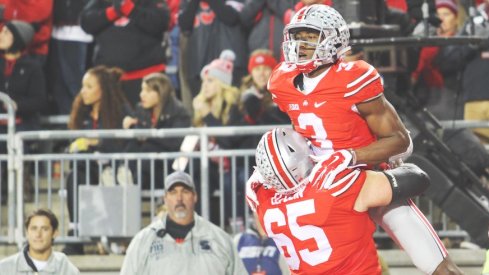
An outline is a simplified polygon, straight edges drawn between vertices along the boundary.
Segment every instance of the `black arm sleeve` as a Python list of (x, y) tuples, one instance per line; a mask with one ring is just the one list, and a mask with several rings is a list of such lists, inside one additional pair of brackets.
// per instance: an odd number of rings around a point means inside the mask
[(391, 185), (392, 189), (392, 202), (397, 202), (419, 195), (423, 192), (429, 187), (430, 183), (430, 179), (428, 175), (416, 165), (410, 163), (406, 163), (394, 169), (383, 171), (383, 172), (387, 177)]
[(262, 10), (265, 4), (265, 0), (253, 0), (255, 1), (251, 1), (247, 2), (240, 13), (240, 19), (243, 25), (247, 28), (251, 28), (254, 24), (255, 18), (258, 13)]
[(158, 0), (153, 0), (145, 6), (141, 6), (136, 3), (134, 9), (129, 17), (136, 22), (136, 24), (140, 30), (146, 33), (157, 37), (161, 35), (164, 31), (168, 30), (169, 25), (170, 21), (170, 13), (164, 1)]
[(294, 9), (295, 3), (295, 1), (285, 0), (266, 0), (266, 5), (273, 13), (275, 15), (278, 17), (282, 20), (286, 11), (290, 9)]
[(194, 21), (199, 5), (200, 0), (195, 0), (185, 1), (185, 0), (181, 2), (180, 12), (178, 18), (178, 23), (182, 32), (191, 32), (193, 28)]
[(462, 70), (468, 62), (476, 56), (477, 50), (468, 45), (450, 45), (441, 47), (440, 50), (434, 60), (434, 64), (440, 69), (442, 73), (447, 74)]
[(98, 0), (91, 0), (84, 8), (80, 15), (80, 24), (82, 29), (86, 32), (90, 34), (95, 35), (102, 31), (107, 27), (111, 26), (112, 22), (107, 18), (106, 14), (106, 10), (110, 5), (103, 3)]
[(211, 8), (215, 13), (218, 19), (223, 23), (230, 26), (233, 26), (241, 22), (240, 21), (239, 13), (237, 10), (230, 6), (225, 4), (225, 1), (221, 0), (207, 0)]
[(17, 114), (22, 115), (32, 115), (42, 111), (46, 104), (46, 89), (45, 78), (42, 67), (36, 62), (32, 62), (31, 72), (27, 81), (27, 93), (21, 96), (15, 98), (17, 105)]

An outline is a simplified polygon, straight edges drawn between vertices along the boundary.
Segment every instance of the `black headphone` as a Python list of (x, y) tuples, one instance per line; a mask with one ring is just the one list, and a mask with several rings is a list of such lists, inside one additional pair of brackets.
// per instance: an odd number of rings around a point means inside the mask
[(167, 233), (165, 229), (164, 228), (159, 230), (156, 232), (156, 235), (161, 238), (163, 238), (166, 234)]

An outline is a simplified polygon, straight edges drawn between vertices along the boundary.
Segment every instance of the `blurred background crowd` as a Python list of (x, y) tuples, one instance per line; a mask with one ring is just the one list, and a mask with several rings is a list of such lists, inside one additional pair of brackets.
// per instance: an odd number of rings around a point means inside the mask
[[(319, 0), (47, 0), (0, 0), (0, 89), (15, 101), (17, 131), (47, 129), (40, 119), (47, 116), (64, 115), (67, 129), (152, 129), (254, 125), (290, 124), (288, 117), (277, 108), (267, 90), (267, 82), (273, 68), (283, 60), (281, 48), (283, 29), (297, 10), (310, 4), (341, 5), (341, 1)], [(489, 0), (386, 0), (382, 1), (366, 1), (375, 16), (370, 18), (367, 9), (363, 18), (351, 18), (346, 11), (337, 8), (349, 24), (352, 38), (391, 37), (449, 37), (480, 36), (486, 38), (485, 42), (474, 44), (432, 45), (411, 47), (401, 76), (396, 75), (395, 85), (385, 73), (386, 90), (390, 88), (402, 99), (427, 108), (438, 120), (489, 120), (489, 114)], [(184, 138), (117, 141), (81, 138), (72, 141), (66, 148), (70, 152), (177, 152)], [(212, 137), (209, 141), (209, 149), (255, 149), (260, 136)], [(67, 175), (68, 207), (71, 221), (74, 216), (73, 189), (86, 178), (86, 165), (97, 167), (95, 162), (88, 162)], [(149, 165), (143, 165), (143, 188), (149, 189), (150, 175), (158, 185), (163, 179), (149, 171)], [(489, 129), (480, 128), (473, 131), (481, 145), (489, 142)], [(369, 57), (362, 47), (355, 47), (346, 59), (355, 60)], [(489, 165), (489, 157), (484, 155), (479, 174), (483, 178)], [(218, 159), (210, 168), (211, 177), (218, 177)], [(97, 183), (101, 174), (90, 173), (90, 182)], [(129, 163), (130, 170), (136, 175), (136, 163)], [(229, 170), (229, 160), (224, 159), (224, 171)], [(5, 123), (0, 123), (0, 129), (5, 133)], [(40, 150), (33, 145), (30, 150)]]

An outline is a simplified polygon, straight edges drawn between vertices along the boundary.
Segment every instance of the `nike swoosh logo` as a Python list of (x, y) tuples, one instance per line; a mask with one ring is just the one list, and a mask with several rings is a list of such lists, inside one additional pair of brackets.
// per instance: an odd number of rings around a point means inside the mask
[(339, 160), (341, 158), (338, 156), (334, 156), (334, 160), (330, 163), (333, 163)]
[(320, 103), (316, 102), (314, 103), (314, 107), (317, 108), (318, 108), (325, 104), (327, 101), (322, 101), (324, 102), (318, 102)]

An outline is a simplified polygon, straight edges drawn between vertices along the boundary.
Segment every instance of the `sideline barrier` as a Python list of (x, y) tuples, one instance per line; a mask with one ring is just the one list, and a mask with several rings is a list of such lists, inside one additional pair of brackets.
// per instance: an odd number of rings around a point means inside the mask
[[(75, 165), (79, 162), (97, 161), (99, 164), (96, 173), (101, 174), (104, 167), (112, 167), (112, 177), (116, 177), (115, 173), (118, 163), (123, 163), (126, 168), (129, 161), (136, 161), (139, 168), (134, 181), (141, 187), (141, 161), (150, 161), (152, 179), (155, 173), (162, 173), (164, 178), (169, 172), (167, 168), (172, 161), (179, 157), (187, 157), (194, 160), (198, 160), (198, 174), (196, 174), (193, 162), (189, 162), (189, 171), (195, 178), (199, 178), (200, 212), (207, 219), (211, 218), (210, 204), (211, 194), (209, 187), (209, 161), (216, 157), (219, 161), (219, 179), (210, 179), (219, 183), (219, 190), (224, 190), (225, 185), (223, 159), (229, 157), (232, 171), (238, 170), (238, 157), (243, 164), (239, 170), (246, 174), (242, 178), (249, 174), (248, 166), (250, 157), (254, 157), (255, 150), (224, 150), (208, 151), (207, 143), (210, 136), (260, 135), (275, 126), (260, 126), (258, 127), (223, 127), (201, 128), (163, 129), (112, 130), (90, 130), (70, 131), (66, 130), (21, 132), (16, 134), (15, 138), (16, 144), (15, 158), (17, 163), (17, 186), (21, 186), (24, 179), (24, 166), (29, 165), (34, 166), (35, 200), (35, 205), (53, 206), (53, 190), (59, 189), (60, 199), (60, 217), (62, 241), (67, 219), (62, 206), (66, 195), (66, 173), (61, 173), (59, 181), (55, 184), (52, 178), (52, 173), (55, 162), (59, 162), (61, 171), (65, 171), (69, 164)], [(118, 139), (183, 137), (189, 135), (198, 135), (201, 151), (186, 153), (179, 152), (169, 153), (148, 153), (84, 154), (25, 154), (23, 148), (24, 144), (29, 141), (43, 142), (44, 141), (69, 140), (82, 137), (89, 138)], [(230, 208), (224, 207), (226, 198), (218, 195), (220, 213), (230, 211), (235, 218), (238, 208), (245, 208), (244, 198), (240, 198), (241, 202), (239, 206), (236, 198), (238, 182), (237, 176), (228, 172), (227, 176), (231, 189), (231, 197), (233, 201)], [(17, 244), (23, 241), (22, 221), (25, 214), (24, 204), (20, 204), (16, 210), (17, 221), (16, 236)], [(154, 218), (157, 193), (156, 183), (152, 180), (149, 195), (150, 199), (150, 216)], [(46, 183), (44, 200), (40, 199), (41, 174), (45, 174), (44, 182)], [(155, 167), (156, 160), (163, 161), (162, 171), (158, 171)], [(23, 190), (19, 189), (17, 193), (17, 200), (22, 201), (24, 196)], [(223, 228), (226, 224), (223, 217), (219, 217), (219, 223)], [(88, 185), (93, 183), (88, 182), (88, 175), (82, 184)], [(72, 241), (77, 238), (66, 237), (66, 241)], [(77, 219), (77, 212), (75, 208), (75, 222)], [(247, 222), (247, 217), (243, 217), (243, 222)], [(45, 169), (39, 169), (44, 165)]]
[[(2, 233), (0, 230), (0, 241), (6, 241), (10, 243), (14, 242), (15, 222), (15, 183), (14, 179), (15, 175), (14, 158), (14, 150), (15, 118), (15, 104), (11, 98), (6, 94), (0, 91), (0, 102), (4, 105), (7, 110), (7, 114), (0, 114), (0, 120), (4, 123), (6, 120), (6, 134), (1, 138), (2, 142), (6, 141), (7, 156), (2, 155), (0, 158), (0, 187), (6, 183), (2, 180), (6, 178), (2, 175), (2, 171), (7, 170), (7, 196), (0, 196), (1, 200), (7, 198), (7, 235), (2, 237)], [(4, 202), (0, 203), (0, 228), (2, 228), (2, 213)], [(2, 188), (0, 188), (0, 195), (2, 195), (1, 192)], [(1, 168), (6, 167), (6, 170)]]
[[(237, 218), (239, 209), (246, 206), (243, 198), (238, 197), (240, 184), (251, 172), (249, 168), (250, 158), (254, 158), (255, 150), (223, 150), (209, 151), (206, 145), (211, 136), (259, 135), (276, 126), (266, 126), (190, 128), (172, 129), (100, 130), (69, 131), (65, 130), (26, 132), (20, 132), (15, 135), (15, 147), (10, 149), (11, 154), (4, 158), (11, 162), (15, 161), (15, 169), (9, 169), (9, 175), (15, 175), (15, 181), (18, 192), (9, 188), (9, 198), (14, 197), (21, 203), (24, 199), (22, 184), (24, 180), (23, 168), (28, 164), (32, 165), (34, 170), (32, 174), (35, 186), (34, 197), (34, 206), (44, 206), (57, 207), (60, 218), (60, 242), (73, 242), (84, 241), (88, 239), (78, 236), (66, 236), (66, 228), (68, 221), (64, 206), (66, 195), (66, 171), (70, 164), (93, 161), (104, 161), (112, 170), (112, 178), (117, 178), (116, 171), (117, 165), (121, 163), (126, 167), (128, 162), (133, 161), (137, 162), (138, 172), (135, 176), (134, 181), (140, 187), (142, 183), (140, 174), (142, 162), (149, 161), (152, 178), (156, 173), (160, 173), (164, 178), (169, 172), (169, 164), (179, 157), (186, 157), (193, 160), (189, 162), (188, 170), (191, 175), (202, 180), (195, 183), (199, 185), (200, 213), (206, 218), (210, 218), (216, 211), (221, 213), (216, 221), (222, 228), (226, 227), (225, 213), (231, 216), (234, 222), (229, 230), (233, 232), (239, 231), (242, 226), (246, 226), (248, 222), (247, 211), (241, 222)], [(189, 135), (195, 135), (199, 136), (201, 151), (186, 153), (181, 152), (148, 154), (144, 153), (86, 154), (25, 154), (23, 149), (25, 142), (30, 141), (42, 142), (47, 141), (65, 141), (80, 137), (129, 139), (138, 138), (160, 138), (183, 137)], [(441, 236), (467, 238), (467, 234), (454, 224), (429, 202), (425, 202), (422, 198), (416, 200), (429, 220), (436, 224), (436, 228)], [(0, 242), (16, 242), (20, 245), (24, 240), (22, 224), (26, 210), (24, 203), (11, 207), (13, 201), (9, 199), (9, 208), (8, 213), (14, 213), (9, 219), (9, 234), (4, 237), (0, 231)], [(161, 197), (161, 189), (152, 179), (150, 191), (143, 191), (143, 199), (149, 199), (149, 216), (154, 218), (157, 204)], [(209, 180), (209, 168), (211, 159), (218, 159), (218, 177)], [(227, 181), (231, 186), (231, 206), (227, 207), (229, 197), (221, 195)], [(225, 157), (230, 160), (232, 173), (225, 173), (223, 164)], [(209, 184), (219, 185), (220, 194), (213, 194)], [(211, 200), (218, 200), (218, 209), (211, 208)], [(163, 161), (162, 169), (158, 172), (156, 161)], [(52, 176), (55, 170), (60, 170), (59, 179)], [(97, 173), (101, 174), (104, 165), (99, 164)], [(385, 233), (378, 231), (376, 237), (386, 237)], [(86, 181), (82, 183), (89, 186), (90, 182)], [(462, 125), (459, 123), (447, 122), (456, 125)], [(240, 176), (235, 172), (241, 170)], [(482, 124), (474, 124), (475, 128)]]

